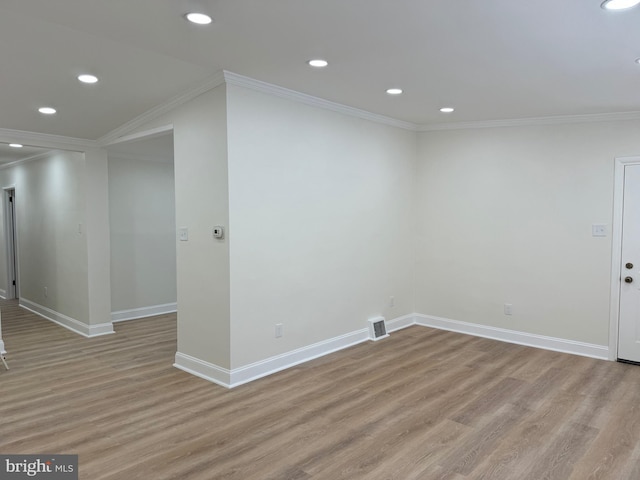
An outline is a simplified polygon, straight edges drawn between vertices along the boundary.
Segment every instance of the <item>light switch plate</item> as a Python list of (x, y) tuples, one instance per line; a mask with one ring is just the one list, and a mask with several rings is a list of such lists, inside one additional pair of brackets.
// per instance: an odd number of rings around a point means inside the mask
[(607, 230), (606, 225), (602, 224), (593, 224), (592, 227), (592, 236), (595, 237), (606, 237), (607, 235)]

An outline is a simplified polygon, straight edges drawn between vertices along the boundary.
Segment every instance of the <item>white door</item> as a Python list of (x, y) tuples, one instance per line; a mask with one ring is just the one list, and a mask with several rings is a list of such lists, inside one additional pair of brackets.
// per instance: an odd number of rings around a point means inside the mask
[(618, 359), (634, 362), (640, 362), (640, 165), (625, 165), (624, 171), (623, 215), (622, 224), (621, 282), (620, 297), (619, 324), (618, 343)]

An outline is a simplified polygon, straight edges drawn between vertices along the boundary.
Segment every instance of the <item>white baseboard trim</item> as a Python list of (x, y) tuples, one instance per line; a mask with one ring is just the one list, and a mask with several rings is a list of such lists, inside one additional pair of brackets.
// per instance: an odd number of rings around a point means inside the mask
[(230, 371), (226, 369), (183, 353), (177, 352), (175, 356), (175, 362), (173, 366), (186, 372), (227, 388), (231, 388)]
[(418, 325), (498, 340), (506, 342), (566, 353), (606, 360), (610, 359), (608, 346), (592, 344), (570, 340), (493, 327), (415, 313), (415, 323)]
[[(368, 328), (365, 328), (278, 355), (244, 366), (235, 369), (229, 370), (185, 354), (178, 352), (176, 354), (174, 366), (182, 370), (227, 388), (233, 388), (300, 364), (370, 340)], [(389, 332), (400, 330), (415, 324), (415, 316), (411, 314), (396, 318), (386, 322)]]
[[(230, 370), (182, 353), (176, 353), (174, 367), (227, 388), (233, 388), (311, 360), (370, 340), (368, 329), (362, 329), (259, 361), (245, 366)], [(415, 325), (439, 329), (549, 350), (606, 360), (608, 360), (608, 347), (604, 346), (482, 325), (421, 314), (410, 314), (392, 319), (386, 322), (388, 332), (394, 332)]]
[(112, 322), (118, 322), (131, 320), (169, 313), (173, 313), (177, 311), (177, 303), (172, 303), (150, 306), (111, 312), (111, 318)]
[(231, 370), (231, 388), (238, 386), (320, 357), (349, 347), (370, 340), (368, 328), (366, 328), (330, 339), (275, 356), (241, 367)]
[(398, 317), (385, 322), (387, 328), (387, 332), (391, 333), (392, 332), (398, 331), (402, 329), (407, 328), (416, 324), (415, 318), (415, 314), (410, 314), (404, 316)]
[(233, 388), (308, 361), (369, 340), (368, 328), (347, 334), (279, 355), (235, 369), (229, 370), (180, 352), (176, 353), (174, 367), (227, 388)]
[(111, 322), (99, 324), (89, 325), (43, 306), (24, 298), (20, 298), (19, 303), (20, 307), (24, 308), (71, 331), (86, 337), (93, 337), (115, 333)]

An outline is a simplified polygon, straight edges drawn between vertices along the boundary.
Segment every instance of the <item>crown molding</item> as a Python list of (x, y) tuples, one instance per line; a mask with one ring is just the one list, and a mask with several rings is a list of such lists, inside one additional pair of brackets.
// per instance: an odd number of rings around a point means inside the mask
[[(87, 149), (98, 148), (133, 140), (148, 134), (163, 133), (170, 130), (173, 126), (164, 126), (141, 133), (131, 133), (140, 127), (182, 105), (202, 94), (225, 83), (247, 88), (267, 94), (354, 117), (407, 130), (422, 132), (487, 128), (541, 126), (640, 120), (640, 111), (603, 113), (599, 114), (567, 115), (446, 123), (418, 124), (389, 117), (324, 99), (227, 71), (222, 69), (206, 79), (194, 88), (180, 94), (138, 116), (113, 130), (96, 140), (0, 128), (0, 142), (7, 143), (17, 142), (26, 145), (57, 150), (83, 151)], [(2, 166), (13, 165), (18, 162), (13, 162)]]
[(136, 132), (132, 134), (119, 137), (115, 140), (100, 146), (107, 147), (127, 143), (143, 139), (147, 139), (146, 140), (158, 137), (173, 131), (173, 124), (168, 124), (162, 126), (156, 127), (148, 130), (140, 131)]
[(424, 124), (419, 126), (417, 130), (421, 132), (451, 130), (505, 127), (532, 126), (542, 126), (571, 124), (624, 121), (640, 120), (640, 111), (633, 111), (631, 112), (616, 112), (600, 114), (568, 115), (560, 116), (538, 117), (482, 121), (463, 122), (436, 124)]
[(134, 130), (184, 104), (202, 94), (224, 83), (225, 77), (221, 70), (206, 79), (194, 88), (182, 93), (151, 109), (120, 126), (96, 140), (98, 145), (103, 146), (117, 142), (119, 138), (128, 134)]
[(418, 125), (413, 123), (400, 120), (348, 106), (327, 100), (261, 81), (227, 71), (224, 71), (224, 79), (229, 84), (243, 87), (282, 98), (288, 99), (308, 105), (379, 123), (409, 130), (414, 131), (418, 130)]
[(89, 148), (98, 148), (97, 142), (93, 140), (70, 137), (33, 132), (0, 128), (0, 142), (7, 143), (21, 143), (28, 146), (66, 150), (83, 150)]

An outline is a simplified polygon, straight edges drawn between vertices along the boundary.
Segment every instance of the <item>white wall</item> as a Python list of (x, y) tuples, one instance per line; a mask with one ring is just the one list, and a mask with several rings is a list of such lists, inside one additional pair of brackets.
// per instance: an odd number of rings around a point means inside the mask
[(178, 352), (223, 368), (229, 368), (230, 351), (229, 302), (229, 248), (227, 240), (213, 240), (211, 228), (216, 224), (228, 225), (227, 131), (226, 120), (226, 87), (222, 85), (203, 94), (139, 129), (143, 130), (173, 124), (174, 146), (175, 197), (176, 226), (189, 228), (189, 241), (177, 243), (176, 262), (178, 317)]
[[(79, 230), (79, 224), (85, 225), (85, 166), (83, 153), (56, 151), (38, 159), (0, 170), (0, 184), (2, 188), (14, 186), (16, 191), (17, 234), (19, 247), (20, 289), (21, 298), (89, 325), (87, 261), (87, 245), (83, 230)], [(0, 256), (4, 257), (6, 247), (3, 221), (0, 221)], [(3, 260), (0, 278), (6, 287), (6, 267)], [(48, 291), (46, 297), (43, 290), (46, 286)]]
[[(218, 87), (139, 129), (173, 124), (175, 139), (176, 225), (189, 227), (189, 242), (178, 242), (178, 352), (231, 371), (282, 354), (365, 328), (367, 318), (382, 314), (390, 320), (412, 312), (598, 345), (608, 344), (611, 255), (611, 237), (592, 238), (591, 224), (607, 224), (611, 232), (614, 157), (640, 153), (640, 141), (635, 138), (640, 122), (589, 123), (568, 125), (467, 129), (416, 133), (347, 116), (231, 84)], [(218, 224), (228, 227), (223, 241), (211, 238), (211, 226)], [(284, 337), (275, 339), (275, 324), (284, 324)], [(513, 305), (513, 316), (502, 314), (505, 302)], [(395, 307), (389, 305), (389, 296), (395, 297)]]
[[(591, 224), (607, 224), (610, 233), (612, 218), (614, 157), (640, 154), (639, 122), (613, 122), (550, 126), (495, 128), (425, 132), (419, 135), (417, 182), (417, 254), (416, 309), (419, 313), (600, 345), (608, 345), (611, 256), (611, 237), (591, 237)], [(502, 309), (505, 303), (513, 304), (513, 316), (505, 316)]]
[(115, 312), (176, 303), (176, 250), (175, 219), (175, 188), (172, 155), (170, 151), (168, 158), (141, 159), (125, 154), (109, 155), (109, 199), (111, 250), (111, 309)]
[(92, 335), (114, 333), (111, 321), (110, 264), (110, 250), (108, 180), (108, 165), (107, 152), (103, 149), (87, 149), (84, 153), (84, 169), (83, 182), (85, 194), (85, 201), (84, 210), (85, 222), (82, 229), (85, 237), (87, 260), (87, 278), (90, 330), (87, 334)]
[(224, 368), (229, 368), (230, 349), (229, 302), (229, 240), (213, 240), (212, 227), (217, 224), (228, 225), (228, 186), (227, 159), (226, 90), (224, 86), (220, 86), (196, 98), (173, 112), (171, 117), (174, 128), (174, 151), (176, 198), (176, 225), (189, 228), (189, 242), (178, 242), (177, 259), (178, 351)]
[[(231, 366), (235, 368), (367, 327), (367, 319), (382, 314), (391, 319), (414, 311), (412, 284), (414, 231), (412, 193), (416, 152), (415, 133), (321, 109), (233, 85), (227, 85), (229, 159), (231, 295)], [(276, 323), (284, 324), (284, 337), (275, 339)], [(389, 296), (395, 296), (395, 307), (389, 307)]]

